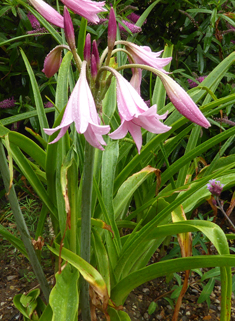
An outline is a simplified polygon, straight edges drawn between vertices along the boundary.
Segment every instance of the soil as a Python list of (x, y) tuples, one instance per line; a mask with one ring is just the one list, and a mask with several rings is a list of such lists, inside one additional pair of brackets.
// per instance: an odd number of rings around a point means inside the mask
[[(170, 299), (173, 290), (172, 289), (177, 282), (174, 278), (167, 284), (165, 278), (162, 277), (143, 284), (130, 293), (125, 304), (124, 309), (129, 315), (132, 320), (147, 320), (151, 321), (160, 320), (171, 320), (174, 311), (170, 303), (175, 301)], [(28, 262), (23, 256), (12, 253), (8, 253), (5, 257), (1, 256), (0, 275), (0, 320), (7, 321), (23, 320), (23, 318), (13, 304), (13, 299), (16, 294), (22, 293), (26, 293), (39, 285), (33, 276), (32, 270)], [(187, 320), (220, 320), (220, 292), (221, 288), (219, 282), (217, 282), (210, 297), (211, 302), (209, 308), (206, 302), (198, 304), (197, 301), (202, 289), (198, 282), (196, 273), (192, 272), (190, 279), (190, 285), (184, 297), (181, 307), (178, 320), (186, 321)], [(53, 270), (50, 268), (43, 268), (48, 279), (53, 278)], [(157, 305), (156, 310), (150, 315), (148, 312), (149, 305), (154, 301)], [(232, 313), (231, 320), (235, 320), (235, 300), (233, 295), (232, 304)]]
[[(37, 280), (35, 278), (30, 265), (26, 258), (16, 251), (12, 246), (0, 237), (0, 320), (7, 321), (23, 320), (22, 316), (14, 306), (13, 299), (16, 294), (26, 293), (38, 286)], [(167, 283), (165, 277), (155, 279), (140, 286), (131, 292), (126, 301), (123, 309), (127, 312), (132, 321), (136, 320), (141, 321), (172, 320), (174, 309), (175, 300), (171, 298), (172, 293), (177, 285), (175, 277)], [(199, 281), (200, 279), (197, 273), (191, 272), (188, 289), (183, 299), (179, 314), (178, 320), (182, 321), (193, 320), (220, 320), (220, 301), (221, 289), (219, 281), (216, 281), (213, 291), (210, 296), (210, 301), (209, 305), (205, 302), (201, 303), (197, 303), (199, 297), (202, 290), (202, 287)], [(49, 257), (44, 261), (48, 263), (44, 266), (44, 271), (48, 280), (53, 280), (53, 271), (52, 267), (48, 265), (50, 261)], [(232, 293), (232, 303), (231, 320), (235, 320), (235, 298)], [(150, 315), (149, 307), (152, 302), (155, 302), (156, 309)], [(227, 224), (222, 227), (227, 233), (232, 230)], [(157, 261), (158, 252), (152, 258), (150, 264)], [(213, 246), (210, 246), (210, 251), (213, 255)], [(184, 273), (181, 273), (180, 276), (183, 280)], [(230, 217), (234, 220), (235, 213)], [(101, 316), (98, 320), (104, 320)]]

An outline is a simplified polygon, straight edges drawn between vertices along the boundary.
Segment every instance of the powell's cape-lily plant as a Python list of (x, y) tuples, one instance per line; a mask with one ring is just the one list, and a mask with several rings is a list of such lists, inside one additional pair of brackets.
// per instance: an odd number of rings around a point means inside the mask
[[(41, 104), (41, 96), (32, 70), (25, 54), (21, 52), (31, 79), (42, 135), (39, 139), (45, 150), (29, 139), (1, 127), (1, 136), (9, 153), (43, 202), (35, 238), (42, 234), (46, 215), (50, 214), (55, 236), (53, 247), (48, 247), (59, 258), (56, 265), (56, 284), (49, 295), (44, 277), (37, 275), (48, 305), (43, 310), (40, 320), (76, 320), (80, 307), (83, 320), (96, 320), (95, 309), (99, 308), (108, 320), (131, 320), (121, 307), (130, 291), (137, 286), (159, 276), (198, 267), (220, 266), (222, 283), (221, 320), (230, 319), (231, 273), (229, 266), (234, 265), (234, 259), (228, 257), (229, 251), (225, 235), (220, 228), (211, 222), (187, 221), (185, 214), (210, 194), (205, 185), (215, 175), (209, 169), (207, 175), (194, 182), (188, 178), (189, 162), (209, 148), (230, 137), (234, 129), (198, 146), (197, 141), (202, 127), (207, 128), (211, 125), (194, 101), (201, 101), (207, 92), (204, 88), (196, 90), (194, 100), (172, 78), (166, 70), (172, 58), (167, 56), (160, 57), (163, 51), (153, 52), (149, 47), (136, 45), (130, 41), (120, 40), (114, 8), (103, 3), (86, 0), (62, 0), (64, 7), (63, 16), (42, 0), (30, 0), (36, 11), (22, 1), (17, 0), (37, 16), (44, 25), (60, 40), (48, 22), (63, 29), (67, 44), (61, 43), (50, 52), (45, 59), (43, 71), (47, 77), (53, 77), (58, 71), (55, 100), (56, 116), (54, 126), (50, 129)], [(146, 267), (150, 258), (167, 236), (177, 234), (183, 258), (159, 262)], [(157, 79), (153, 97), (158, 90), (164, 98), (166, 94), (173, 104), (155, 103), (149, 108), (141, 96), (142, 69), (157, 75)], [(108, 46), (100, 56), (96, 39), (91, 42), (91, 35), (86, 33), (86, 19), (94, 24), (99, 22), (99, 13), (107, 14), (109, 10)], [(190, 257), (192, 251), (191, 232), (202, 231), (215, 246), (219, 255), (212, 258)], [(204, 85), (215, 90), (218, 82), (234, 59), (232, 55), (204, 80)], [(167, 158), (173, 148), (187, 134), (189, 138), (187, 153), (170, 167)], [(79, 37), (81, 43), (76, 44), (73, 24), (68, 8), (83, 17)], [(205, 98), (206, 111), (231, 103), (235, 99), (232, 95), (224, 99), (210, 103), (210, 98)], [(232, 181), (224, 173), (233, 166), (228, 162), (217, 168), (216, 177), (223, 176), (223, 180)], [(155, 156), (158, 152), (157, 168), (166, 162), (168, 169), (161, 175), (159, 170), (149, 165), (156, 164)], [(174, 317), (176, 321), (183, 294), (186, 290), (184, 286), (177, 302)], [(134, 231), (123, 237), (119, 230), (125, 227)], [(125, 69), (131, 69), (132, 75), (129, 82), (125, 77)], [(14, 303), (27, 315), (17, 296)], [(188, 119), (199, 126), (191, 124), (186, 126), (187, 120), (179, 115), (178, 111)], [(17, 248), (29, 250), (26, 240)], [(84, 42), (84, 52), (79, 56), (77, 50)], [(33, 159), (35, 163), (25, 157), (21, 149)], [(156, 185), (163, 188), (160, 193), (156, 194)], [(136, 208), (130, 213), (132, 199)], [(34, 270), (37, 274), (37, 261), (29, 255), (36, 265)], [(71, 93), (68, 99), (68, 83)], [(173, 176), (178, 172), (178, 177), (175, 181)], [(11, 187), (9, 197), (15, 191)], [(168, 107), (172, 114), (168, 116)], [(8, 186), (10, 179), (4, 182)], [(164, 200), (170, 196), (171, 201)], [(223, 261), (227, 256), (226, 265)], [(71, 68), (72, 57), (74, 62)]]

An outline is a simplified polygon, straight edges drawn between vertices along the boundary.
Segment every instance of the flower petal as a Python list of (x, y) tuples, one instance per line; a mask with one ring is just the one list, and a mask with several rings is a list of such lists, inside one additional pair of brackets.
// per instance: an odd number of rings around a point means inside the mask
[(79, 15), (84, 17), (85, 18), (89, 21), (95, 24), (99, 22), (99, 17), (96, 15), (101, 12), (108, 11), (104, 8), (105, 4), (105, 1), (97, 2), (89, 0), (61, 0), (66, 6)]
[(61, 28), (64, 28), (64, 18), (52, 7), (48, 4), (42, 0), (29, 0), (30, 2), (39, 13), (49, 22)]

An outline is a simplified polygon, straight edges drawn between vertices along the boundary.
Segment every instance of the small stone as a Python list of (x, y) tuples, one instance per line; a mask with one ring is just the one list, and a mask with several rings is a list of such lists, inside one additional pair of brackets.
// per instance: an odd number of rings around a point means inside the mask
[(210, 309), (215, 310), (213, 312), (217, 310), (217, 307), (216, 306), (211, 304), (210, 307)]
[(147, 288), (143, 288), (142, 292), (147, 294), (148, 293), (151, 291)]
[(169, 305), (165, 306), (169, 309), (167, 310), (172, 310), (172, 309), (171, 305)]
[(136, 317), (139, 318), (140, 318), (141, 315), (139, 311), (137, 312), (136, 313)]
[(220, 302), (217, 298), (214, 302), (220, 304)]
[(149, 319), (149, 317), (148, 313), (144, 313), (144, 319), (147, 320)]
[(189, 312), (188, 310), (186, 313), (187, 316), (191, 314), (190, 310)]
[(18, 277), (16, 276), (18, 275), (10, 275), (12, 276), (7, 276), (7, 280), (10, 281)]

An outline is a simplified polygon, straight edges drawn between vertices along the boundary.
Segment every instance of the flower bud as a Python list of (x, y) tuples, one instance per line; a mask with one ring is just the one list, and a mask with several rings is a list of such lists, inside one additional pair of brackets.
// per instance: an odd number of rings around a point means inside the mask
[(91, 75), (93, 79), (95, 79), (97, 75), (97, 64), (96, 59), (93, 53), (91, 56)]
[(65, 6), (64, 9), (64, 26), (65, 36), (71, 50), (76, 48), (75, 40), (74, 29), (72, 21), (69, 13), (67, 8)]
[(92, 47), (92, 56), (93, 54), (96, 60), (97, 66), (99, 65), (100, 61), (99, 53), (97, 44), (96, 40), (93, 40)]
[(84, 49), (84, 60), (86, 60), (88, 64), (89, 65), (91, 57), (90, 58), (91, 54), (91, 35), (88, 33), (86, 37)]
[(56, 46), (54, 49), (49, 52), (44, 61), (44, 67), (42, 71), (43, 71), (48, 78), (52, 77), (59, 69), (62, 59), (62, 51), (63, 47), (59, 46)]
[(115, 13), (113, 7), (111, 7), (109, 16), (108, 31), (108, 49), (111, 50), (113, 49), (115, 41), (116, 41), (117, 26), (116, 21)]

